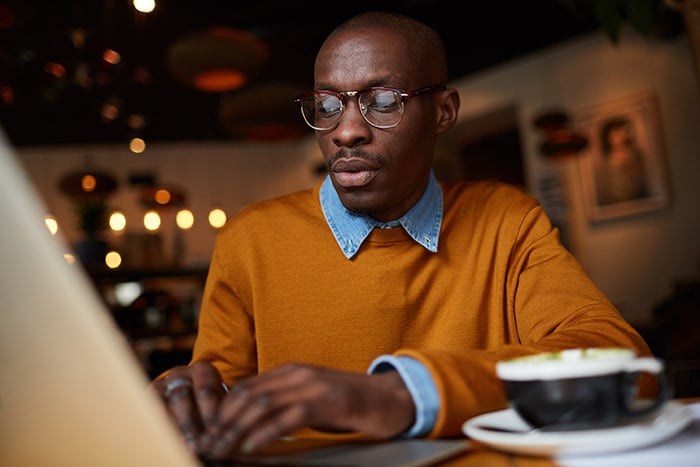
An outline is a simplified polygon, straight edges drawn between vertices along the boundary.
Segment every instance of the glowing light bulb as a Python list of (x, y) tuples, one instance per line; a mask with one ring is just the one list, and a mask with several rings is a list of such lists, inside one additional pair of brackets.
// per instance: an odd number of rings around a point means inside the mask
[(109, 251), (105, 257), (105, 263), (109, 269), (116, 269), (121, 265), (122, 261), (121, 255), (115, 251)]
[(144, 152), (146, 147), (146, 144), (144, 140), (140, 138), (136, 137), (130, 140), (129, 147), (130, 151), (135, 154), (140, 154)]
[(124, 230), (126, 226), (126, 218), (124, 214), (120, 211), (114, 211), (110, 216), (109, 221), (109, 225), (112, 230), (116, 232), (120, 232)]
[(93, 175), (87, 174), (82, 177), (81, 182), (81, 186), (84, 192), (91, 192), (95, 190), (97, 182), (95, 177)]
[(181, 209), (176, 215), (176, 223), (179, 228), (185, 230), (189, 229), (193, 226), (194, 222), (194, 216), (192, 212), (188, 209)]
[(145, 13), (149, 13), (153, 11), (155, 7), (155, 0), (133, 0), (133, 4), (135, 9), (140, 12)]
[(155, 200), (158, 204), (164, 205), (169, 203), (171, 199), (171, 194), (168, 190), (164, 189), (160, 189), (155, 192), (154, 196)]
[(223, 226), (226, 222), (227, 218), (225, 211), (219, 208), (214, 208), (209, 212), (208, 219), (210, 225), (214, 228), (219, 228)]
[(144, 225), (147, 230), (152, 231), (157, 231), (161, 224), (161, 219), (159, 214), (155, 211), (152, 210), (145, 213), (144, 218)]

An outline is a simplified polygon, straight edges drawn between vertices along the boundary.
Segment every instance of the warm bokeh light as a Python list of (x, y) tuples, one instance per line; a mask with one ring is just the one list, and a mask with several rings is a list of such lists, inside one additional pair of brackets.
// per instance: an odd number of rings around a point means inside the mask
[(51, 215), (47, 215), (44, 217), (44, 221), (51, 235), (55, 235), (58, 231), (58, 223), (55, 217)]
[(155, 211), (152, 210), (145, 213), (144, 218), (144, 225), (146, 229), (150, 231), (154, 231), (158, 230), (161, 224), (161, 219), (159, 214)]
[(140, 154), (144, 152), (146, 147), (146, 144), (144, 140), (140, 138), (136, 137), (130, 140), (129, 147), (130, 151), (135, 154)]
[(10, 105), (14, 103), (15, 94), (13, 88), (4, 84), (3, 86), (0, 86), (0, 100), (5, 104)]
[(192, 212), (188, 209), (181, 209), (176, 215), (176, 223), (179, 228), (185, 230), (189, 229), (193, 226), (194, 222), (194, 216)]
[(125, 307), (133, 304), (134, 301), (144, 292), (145, 288), (141, 282), (137, 281), (131, 281), (129, 282), (121, 282), (114, 285), (114, 293), (116, 301), (119, 305)]
[(165, 205), (169, 203), (171, 199), (171, 194), (168, 190), (164, 189), (160, 189), (155, 192), (154, 197), (155, 200), (158, 204)]
[(63, 255), (66, 262), (71, 265), (76, 263), (76, 259), (74, 255), (70, 253), (64, 253), (64, 255)]
[(210, 92), (224, 92), (240, 88), (246, 83), (246, 74), (238, 70), (225, 69), (204, 70), (193, 78), (193, 86), (197, 89)]
[(145, 13), (149, 13), (153, 11), (156, 5), (154, 0), (133, 0), (133, 4), (135, 9), (140, 12)]
[(106, 49), (103, 53), (103, 60), (108, 63), (114, 65), (118, 64), (121, 60), (121, 58), (120, 54), (116, 51), (112, 49)]
[(97, 182), (96, 183), (96, 178), (92, 175), (87, 174), (82, 177), (81, 182), (81, 186), (83, 191), (87, 192), (91, 192), (95, 190)]
[(59, 63), (55, 62), (47, 62), (44, 67), (45, 71), (50, 74), (57, 78), (62, 78), (65, 76), (66, 72), (65, 66)]
[(121, 256), (118, 252), (114, 251), (109, 251), (105, 257), (105, 263), (109, 269), (114, 269), (118, 268), (121, 264), (122, 260)]
[(114, 102), (109, 102), (104, 104), (101, 110), (101, 116), (105, 122), (112, 122), (118, 119), (120, 115), (120, 110), (118, 105)]
[(115, 211), (110, 215), (109, 219), (109, 223), (110, 229), (116, 232), (120, 232), (124, 230), (126, 226), (126, 218), (124, 214), (120, 211)]
[[(139, 113), (134, 113), (129, 115), (127, 119), (127, 125), (132, 129), (136, 130), (141, 129), (145, 127), (146, 121), (144, 115)], [(139, 138), (133, 138), (136, 139), (141, 139)]]
[(219, 208), (214, 208), (209, 212), (208, 219), (210, 225), (214, 228), (219, 228), (223, 226), (226, 222), (227, 218), (225, 211)]

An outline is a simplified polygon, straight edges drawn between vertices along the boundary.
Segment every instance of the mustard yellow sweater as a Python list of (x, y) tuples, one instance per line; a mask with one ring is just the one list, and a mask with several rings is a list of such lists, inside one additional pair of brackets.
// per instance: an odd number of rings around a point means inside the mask
[(462, 423), (473, 415), (506, 407), (506, 397), (493, 368), (498, 359), (531, 353), (586, 346), (625, 346), (647, 355), (648, 347), (592, 283), (577, 262), (559, 242), (557, 230), (553, 228), (536, 200), (515, 188), (492, 182), (472, 184), (443, 184), (444, 214), (438, 253), (431, 253), (415, 242), (400, 228), (374, 231), (352, 260), (345, 259), (324, 219), (319, 202), (319, 187), (246, 207), (221, 230), (216, 242), (204, 296), (193, 360), (206, 359), (215, 364), (228, 384), (292, 360), (365, 373), (372, 359), (382, 354), (409, 355), (419, 360), (428, 368), (437, 386), (442, 405), (431, 437), (459, 435)]

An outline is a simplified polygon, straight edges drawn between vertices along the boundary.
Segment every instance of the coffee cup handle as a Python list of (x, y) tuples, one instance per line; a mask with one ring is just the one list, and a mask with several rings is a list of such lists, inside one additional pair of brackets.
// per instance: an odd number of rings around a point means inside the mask
[(639, 416), (651, 413), (657, 409), (667, 401), (671, 396), (671, 391), (665, 376), (663, 363), (658, 359), (651, 357), (643, 357), (628, 361), (624, 368), (625, 373), (635, 377), (640, 373), (648, 373), (655, 376), (659, 387), (659, 390), (656, 399), (651, 403), (640, 408), (626, 407), (626, 413), (630, 416)]

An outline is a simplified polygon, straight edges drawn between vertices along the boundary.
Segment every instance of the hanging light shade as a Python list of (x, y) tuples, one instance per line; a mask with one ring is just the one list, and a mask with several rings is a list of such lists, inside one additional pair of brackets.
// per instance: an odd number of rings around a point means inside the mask
[(554, 156), (558, 157), (575, 154), (584, 149), (587, 145), (587, 139), (583, 136), (568, 128), (559, 128), (551, 130), (546, 133), (545, 139), (540, 145), (540, 149), (541, 153), (547, 156)]
[(184, 190), (177, 187), (160, 185), (156, 186), (142, 187), (140, 200), (143, 206), (149, 209), (159, 209), (185, 205), (186, 197)]
[(569, 121), (569, 118), (567, 113), (561, 110), (555, 109), (548, 110), (539, 114), (533, 121), (534, 127), (540, 130), (545, 131), (561, 128), (567, 125)]
[(292, 83), (280, 82), (272, 82), (258, 85), (232, 93), (221, 95), (218, 113), (219, 121), (225, 131), (234, 137), (252, 140), (285, 140), (298, 138), (309, 132), (308, 128), (302, 118), (297, 105), (293, 102), (293, 98), (304, 90), (303, 86)]
[(59, 182), (59, 187), (62, 192), (74, 198), (88, 200), (105, 198), (116, 190), (118, 186), (117, 180), (113, 176), (103, 172), (87, 169), (70, 173), (63, 177)]
[(544, 155), (550, 157), (561, 157), (576, 154), (584, 149), (588, 143), (585, 136), (570, 128), (569, 123), (569, 117), (566, 112), (559, 110), (550, 110), (542, 113), (534, 119), (534, 126), (544, 133), (544, 138), (540, 145), (540, 152)]
[(174, 43), (168, 50), (167, 62), (170, 71), (177, 80), (186, 85), (205, 92), (223, 92), (240, 88), (265, 65), (269, 57), (269, 49), (266, 43), (253, 34), (237, 29), (225, 27), (216, 27), (188, 36)]

